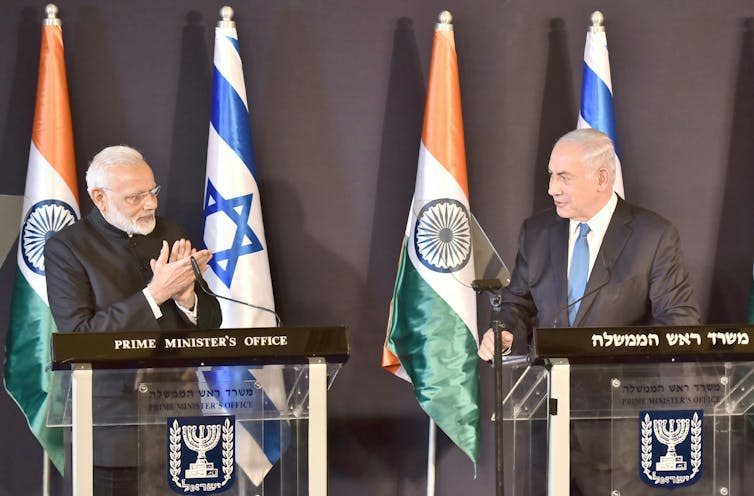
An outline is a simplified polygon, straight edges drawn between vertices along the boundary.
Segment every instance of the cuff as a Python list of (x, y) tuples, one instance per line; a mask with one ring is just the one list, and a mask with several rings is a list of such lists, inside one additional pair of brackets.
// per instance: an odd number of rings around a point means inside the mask
[(149, 290), (146, 286), (142, 291), (154, 315), (155, 319), (159, 319), (163, 315), (160, 308), (156, 303)]
[(177, 307), (181, 312), (183, 312), (192, 324), (196, 325), (197, 321), (198, 299), (196, 293), (194, 293), (194, 302), (191, 308), (187, 308), (183, 306), (176, 300), (174, 300)]

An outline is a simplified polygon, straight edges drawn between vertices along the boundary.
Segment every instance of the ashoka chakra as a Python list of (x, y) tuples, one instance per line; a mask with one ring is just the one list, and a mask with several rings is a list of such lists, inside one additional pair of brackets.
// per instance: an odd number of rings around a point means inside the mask
[(44, 244), (49, 237), (77, 220), (76, 212), (66, 203), (59, 200), (45, 200), (32, 205), (24, 221), (21, 232), (22, 256), (28, 268), (39, 275), (44, 275)]
[(414, 238), (414, 243), (416, 254), (424, 266), (436, 272), (454, 272), (464, 267), (470, 258), (472, 248), (469, 215), (466, 206), (457, 200), (445, 198), (431, 201), (422, 208), (418, 215), (415, 227)]

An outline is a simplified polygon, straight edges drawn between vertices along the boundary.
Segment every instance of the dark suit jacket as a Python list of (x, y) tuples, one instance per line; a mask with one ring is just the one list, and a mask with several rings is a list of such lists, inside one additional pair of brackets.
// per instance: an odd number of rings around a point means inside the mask
[[(648, 325), (698, 325), (700, 317), (688, 274), (684, 266), (678, 232), (670, 222), (651, 211), (628, 204), (619, 198), (592, 270), (573, 327)], [(514, 352), (526, 353), (524, 342), (530, 342), (532, 329), (536, 327), (568, 327), (567, 307), (568, 219), (560, 218), (553, 208), (526, 219), (521, 230), (515, 267), (509, 285), (503, 292), (502, 321), (515, 333)]]
[[(45, 244), (45, 266), (49, 304), (59, 331), (89, 332), (94, 331), (177, 329), (194, 327), (170, 299), (160, 306), (163, 316), (157, 320), (142, 292), (153, 276), (149, 261), (159, 255), (163, 239), (171, 245), (176, 240), (187, 236), (177, 225), (158, 217), (155, 229), (148, 236), (136, 235), (131, 237), (108, 223), (96, 209), (86, 217), (55, 234)], [(219, 327), (221, 321), (220, 306), (216, 299), (205, 294), (197, 287), (196, 291), (198, 302), (197, 327), (206, 329)]]
[[(209, 329), (219, 327), (222, 321), (220, 306), (216, 299), (205, 294), (197, 287), (197, 327), (177, 307), (171, 298), (160, 306), (163, 317), (156, 319), (142, 291), (153, 277), (149, 260), (158, 257), (163, 239), (171, 245), (175, 240), (187, 237), (178, 226), (158, 217), (154, 231), (147, 236), (135, 235), (131, 237), (108, 223), (96, 209), (86, 217), (55, 234), (45, 244), (45, 266), (49, 304), (58, 330), (62, 332), (85, 332), (198, 328)], [(104, 413), (115, 419), (133, 415), (135, 408), (135, 373), (100, 371), (94, 377), (95, 419), (102, 419)], [(134, 466), (138, 460), (135, 429), (127, 427), (108, 427), (95, 430), (94, 449), (94, 465), (113, 466)]]

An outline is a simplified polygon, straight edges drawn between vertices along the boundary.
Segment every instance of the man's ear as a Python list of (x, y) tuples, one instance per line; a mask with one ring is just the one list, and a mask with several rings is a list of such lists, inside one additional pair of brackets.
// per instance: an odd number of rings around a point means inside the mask
[(606, 168), (603, 167), (598, 169), (597, 173), (598, 181), (598, 190), (603, 191), (610, 186), (610, 171)]
[(106, 212), (107, 208), (107, 203), (105, 199), (105, 192), (101, 189), (97, 188), (90, 191), (90, 197), (97, 208), (102, 212)]

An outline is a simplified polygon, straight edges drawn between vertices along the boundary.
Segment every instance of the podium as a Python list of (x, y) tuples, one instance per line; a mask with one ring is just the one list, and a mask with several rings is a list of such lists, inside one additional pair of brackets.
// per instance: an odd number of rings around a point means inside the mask
[(572, 328), (536, 330), (530, 356), (505, 357), (503, 368), (505, 378), (503, 410), (506, 450), (506, 495), (527, 495), (570, 496), (572, 482), (583, 495), (642, 496), (670, 494), (674, 496), (749, 495), (754, 479), (749, 468), (754, 446), (754, 326), (692, 326), (684, 327)]
[(349, 354), (345, 327), (283, 327), (275, 328), (77, 333), (54, 333), (52, 337), (52, 373), (48, 426), (71, 428), (73, 495), (92, 496), (93, 465), (128, 467), (139, 475), (139, 496), (179, 494), (268, 495), (299, 495), (322, 496), (327, 495), (327, 391)]

